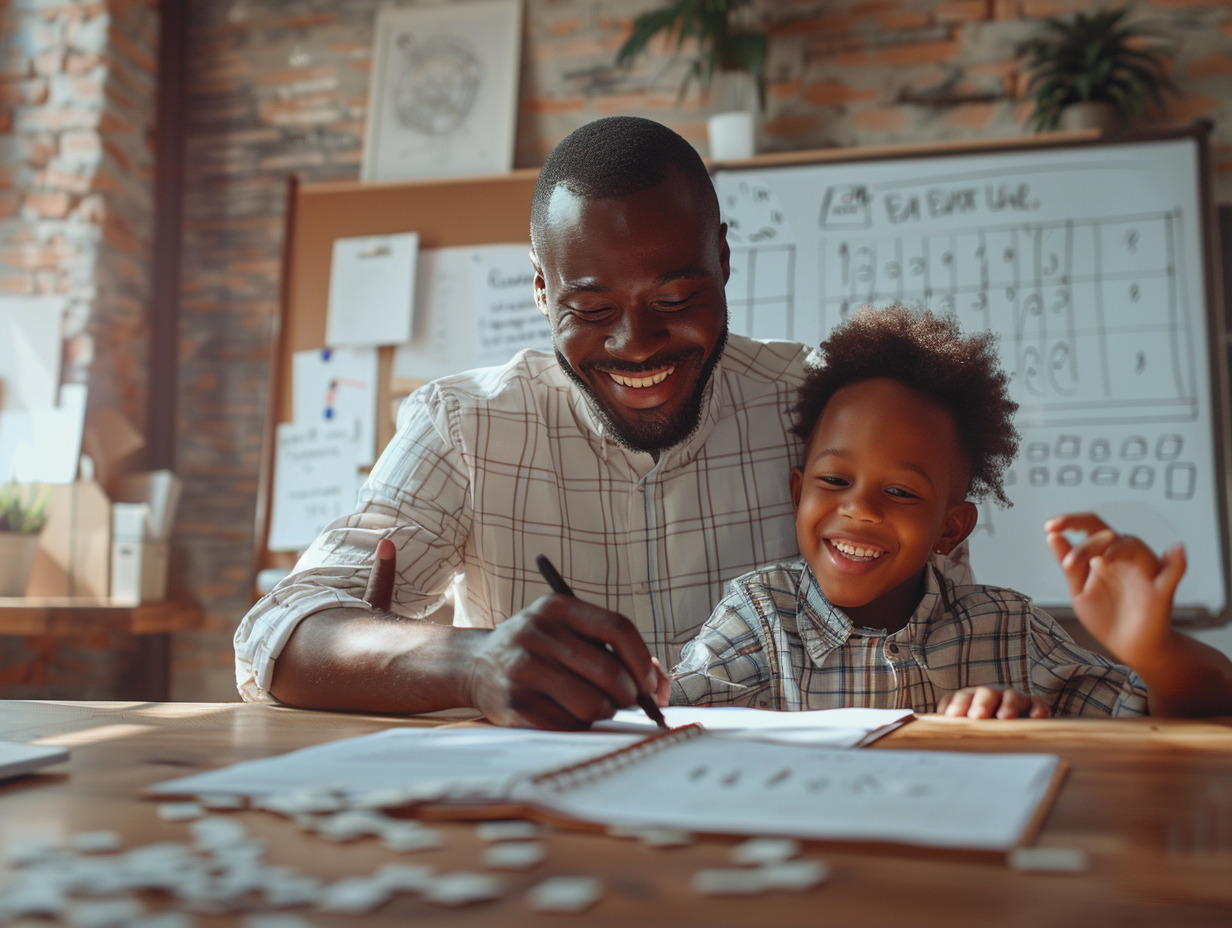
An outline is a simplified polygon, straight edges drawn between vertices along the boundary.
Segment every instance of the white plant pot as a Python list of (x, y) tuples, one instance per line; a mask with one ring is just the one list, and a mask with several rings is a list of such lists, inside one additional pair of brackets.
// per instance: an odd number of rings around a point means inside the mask
[(37, 535), (14, 532), (0, 532), (0, 597), (20, 597), (25, 595), (28, 581), (39, 539)]
[(1105, 102), (1083, 102), (1071, 104), (1063, 109), (1058, 120), (1058, 128), (1064, 131), (1095, 129), (1107, 132), (1119, 128), (1120, 122), (1119, 113), (1113, 105)]
[(726, 161), (750, 158), (755, 154), (755, 115), (749, 111), (733, 111), (714, 114), (708, 118), (707, 125), (710, 159), (718, 161)]

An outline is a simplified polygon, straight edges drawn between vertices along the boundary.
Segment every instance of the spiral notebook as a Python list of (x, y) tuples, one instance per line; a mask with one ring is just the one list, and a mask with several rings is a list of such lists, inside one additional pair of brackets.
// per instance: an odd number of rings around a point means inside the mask
[(544, 772), (514, 786), (509, 795), (515, 802), (562, 818), (607, 826), (672, 828), (695, 832), (740, 835), (779, 835), (815, 840), (874, 842), (1004, 852), (1031, 842), (1064, 776), (1064, 765), (1055, 754), (988, 754), (899, 750), (840, 750), (800, 744), (748, 743), (739, 745), (691, 724), (561, 769)]

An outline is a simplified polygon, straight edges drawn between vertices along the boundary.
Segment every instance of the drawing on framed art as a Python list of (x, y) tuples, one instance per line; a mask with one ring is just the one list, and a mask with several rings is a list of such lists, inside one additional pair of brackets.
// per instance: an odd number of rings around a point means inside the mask
[(521, 0), (468, 0), (468, 2), (380, 8), (374, 27), (373, 60), (361, 179), (370, 181), (507, 172), (512, 169), (521, 35)]

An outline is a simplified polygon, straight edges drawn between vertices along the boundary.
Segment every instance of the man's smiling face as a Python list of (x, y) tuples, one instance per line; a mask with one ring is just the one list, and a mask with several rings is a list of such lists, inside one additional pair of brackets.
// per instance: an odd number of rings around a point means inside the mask
[(559, 186), (551, 196), (548, 221), (534, 257), (536, 300), (551, 322), (556, 353), (565, 371), (579, 384), (616, 438), (630, 448), (654, 453), (685, 440), (698, 426), (704, 390), (727, 339), (727, 315), (724, 289), (730, 268), (724, 226), (704, 222), (682, 177), (670, 170), (666, 182), (626, 197), (601, 199), (580, 197)]

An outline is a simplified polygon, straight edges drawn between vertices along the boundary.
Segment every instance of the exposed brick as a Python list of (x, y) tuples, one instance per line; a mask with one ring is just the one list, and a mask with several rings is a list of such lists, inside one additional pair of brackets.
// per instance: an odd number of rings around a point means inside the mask
[(679, 111), (676, 95), (666, 94), (644, 93), (646, 94), (612, 94), (595, 101), (594, 106), (597, 112), (606, 114), (639, 111), (654, 111), (658, 112)]
[(1021, 14), (1021, 9), (1020, 0), (993, 0), (993, 18), (997, 20), (1010, 20), (1018, 18)]
[(937, 22), (948, 23), (973, 22), (989, 19), (992, 15), (992, 0), (946, 0), (933, 9), (933, 16)]
[(582, 97), (554, 98), (538, 97), (525, 101), (522, 107), (523, 111), (530, 113), (560, 113), (581, 112), (585, 110), (588, 104), (586, 99)]
[(1151, 0), (1151, 6), (1161, 11), (1169, 11), (1204, 8), (1226, 8), (1228, 0)]
[(1190, 62), (1185, 70), (1185, 77), (1189, 79), (1216, 77), (1232, 75), (1232, 55), (1210, 55)]
[(990, 103), (988, 104), (969, 104), (958, 106), (947, 113), (943, 121), (946, 126), (954, 128), (973, 129), (985, 129), (991, 125), (1000, 112), (1000, 105)]
[(816, 130), (821, 124), (821, 118), (815, 115), (801, 115), (797, 116), (787, 116), (763, 120), (762, 128), (763, 134), (769, 139), (785, 140), (803, 137)]
[(66, 193), (49, 191), (26, 193), (23, 202), (23, 210), (29, 213), (33, 218), (52, 219), (63, 218), (67, 216), (71, 203), (71, 199)]
[(960, 42), (955, 41), (910, 43), (878, 49), (873, 56), (878, 63), (892, 66), (949, 62), (957, 58), (961, 48)]
[(906, 122), (902, 114), (898, 110), (885, 108), (854, 111), (850, 118), (857, 127), (866, 131), (879, 132), (898, 130), (906, 128)]
[(876, 14), (876, 19), (881, 28), (887, 30), (905, 31), (924, 28), (930, 24), (930, 18), (928, 14), (919, 10), (903, 9), (887, 9)]
[(1072, 13), (1075, 8), (1073, 2), (1062, 2), (1062, 0), (1020, 0), (1022, 14), (1024, 18), (1036, 20), (1040, 20), (1064, 15)]
[(800, 96), (808, 102), (819, 105), (833, 105), (857, 102), (874, 102), (880, 97), (880, 91), (876, 88), (858, 89), (843, 81), (818, 81), (806, 85)]
[(0, 105), (37, 105), (47, 102), (49, 83), (45, 76), (28, 80), (0, 82)]

